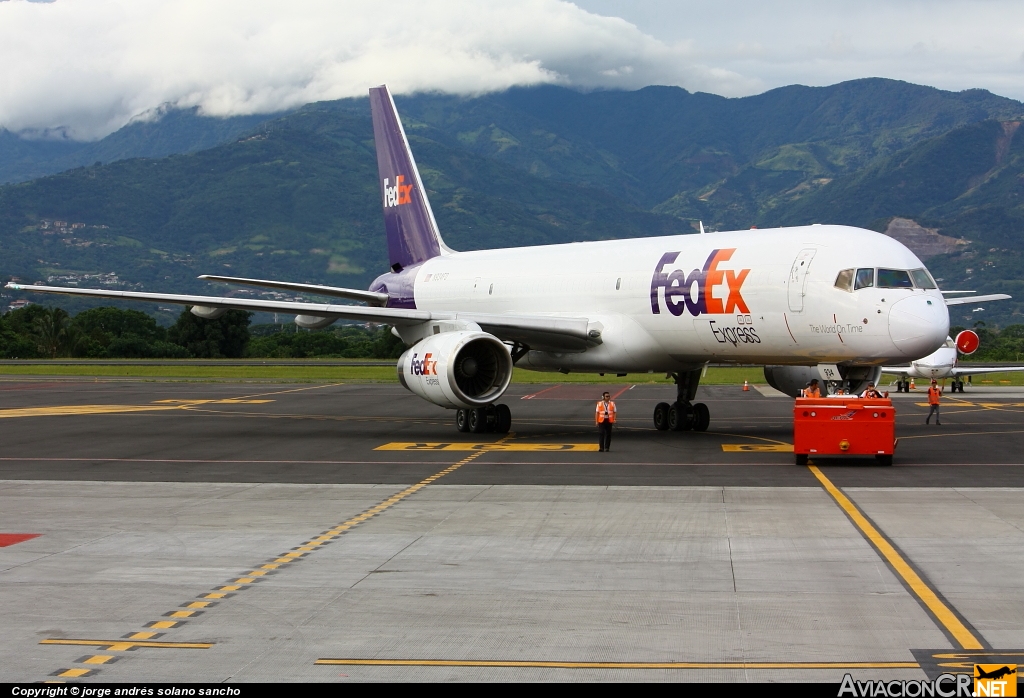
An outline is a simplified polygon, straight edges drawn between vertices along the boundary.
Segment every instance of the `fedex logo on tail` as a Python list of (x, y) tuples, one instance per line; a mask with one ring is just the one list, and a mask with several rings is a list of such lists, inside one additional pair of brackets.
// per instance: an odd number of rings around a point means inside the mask
[(411, 192), (413, 188), (412, 184), (404, 185), (405, 175), (397, 175), (395, 185), (391, 187), (389, 178), (383, 179), (384, 201), (384, 207), (388, 208), (411, 203)]
[(437, 376), (436, 365), (437, 361), (432, 359), (432, 353), (427, 352), (422, 359), (417, 359), (418, 354), (414, 353), (410, 361), (410, 371), (411, 375), (426, 376)]
[(681, 269), (667, 272), (664, 267), (674, 264), (680, 252), (668, 252), (663, 254), (654, 271), (650, 292), (652, 313), (660, 314), (662, 297), (669, 312), (676, 316), (682, 315), (684, 310), (695, 316), (706, 314), (724, 314), (739, 313), (746, 314), (750, 312), (741, 292), (741, 288), (751, 269), (719, 269), (719, 265), (730, 260), (736, 249), (713, 249), (702, 269), (694, 269), (688, 273)]

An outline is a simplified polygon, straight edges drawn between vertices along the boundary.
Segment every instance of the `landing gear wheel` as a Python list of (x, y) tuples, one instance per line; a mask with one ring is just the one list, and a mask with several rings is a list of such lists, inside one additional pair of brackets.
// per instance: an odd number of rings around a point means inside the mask
[(808, 458), (809, 460), (808, 454), (795, 454), (795, 461), (796, 465), (801, 466), (806, 466), (808, 463)]
[(469, 409), (469, 431), (475, 434), (485, 433), (488, 429), (487, 411), (483, 408)]
[(876, 455), (876, 459), (879, 466), (892, 466), (893, 462), (893, 457), (890, 453), (889, 455)]
[(456, 412), (456, 426), (458, 431), (465, 433), (470, 431), (469, 414), (469, 410), (463, 409), (458, 409)]
[(693, 428), (693, 416), (692, 409), (689, 405), (679, 402), (675, 402), (670, 406), (668, 414), (668, 425), (670, 430), (677, 431), (687, 431)]
[(660, 431), (669, 430), (669, 411), (671, 406), (667, 403), (663, 402), (656, 405), (653, 416), (655, 428)]
[(507, 434), (510, 430), (512, 422), (512, 417), (510, 408), (504, 404), (499, 404), (495, 406), (495, 419), (494, 432), (502, 434)]
[(710, 423), (710, 412), (708, 407), (703, 403), (697, 403), (693, 405), (693, 431), (704, 432), (708, 429)]

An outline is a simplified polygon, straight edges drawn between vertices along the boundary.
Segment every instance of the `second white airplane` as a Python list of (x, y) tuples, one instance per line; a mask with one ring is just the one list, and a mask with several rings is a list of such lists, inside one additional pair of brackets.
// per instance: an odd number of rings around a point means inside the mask
[(947, 336), (943, 346), (931, 354), (918, 360), (911, 361), (909, 366), (886, 366), (882, 369), (884, 373), (898, 375), (897, 392), (910, 392), (909, 378), (919, 378), (927, 380), (941, 380), (952, 378), (951, 388), (953, 392), (963, 392), (965, 384), (962, 377), (1007, 372), (1023, 372), (1024, 366), (992, 367), (962, 366), (959, 361), (959, 354), (971, 355), (980, 347), (980, 340), (977, 334), (969, 329), (959, 332), (955, 340)]
[(927, 356), (945, 343), (950, 325), (945, 301), (922, 262), (901, 243), (884, 235), (853, 227), (821, 225), (463, 252), (455, 252), (443, 243), (391, 95), (384, 86), (369, 90), (390, 268), (365, 290), (207, 275), (208, 280), (284, 289), (362, 302), (365, 306), (18, 285), (8, 287), (27, 291), (184, 304), (200, 317), (215, 318), (230, 309), (296, 314), (295, 323), (308, 328), (324, 327), (339, 319), (390, 324), (409, 348), (398, 361), (398, 377), (406, 388), (431, 403), (454, 410), (460, 431), (509, 431), (512, 412), (498, 402), (510, 384), (513, 366), (547, 371), (605, 373), (669, 373), (676, 379), (677, 400), (654, 406), (654, 424), (658, 429), (707, 430), (711, 418), (707, 406), (694, 402), (702, 370), (710, 361), (765, 364), (765, 376), (774, 387), (794, 396), (813, 377), (844, 381), (850, 391), (879, 380), (882, 366)]

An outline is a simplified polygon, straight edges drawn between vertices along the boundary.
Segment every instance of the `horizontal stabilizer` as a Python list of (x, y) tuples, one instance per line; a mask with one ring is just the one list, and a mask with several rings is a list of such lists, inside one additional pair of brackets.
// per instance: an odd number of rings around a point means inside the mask
[(1024, 371), (1024, 367), (1016, 366), (992, 367), (971, 367), (961, 363), (951, 370), (951, 376), (961, 376), (980, 375), (996, 373), (1011, 372), (1020, 372)]
[(226, 283), (279, 289), (335, 297), (364, 302), (372, 306), (385, 307), (389, 297), (387, 294), (370, 291), (324, 286), (320, 285), (231, 277), (212, 275), (200, 275), (199, 279)]
[(991, 294), (989, 295), (973, 296), (958, 298), (948, 298), (944, 299), (947, 306), (971, 304), (993, 301), (1011, 299), (1012, 297), (1006, 294)]

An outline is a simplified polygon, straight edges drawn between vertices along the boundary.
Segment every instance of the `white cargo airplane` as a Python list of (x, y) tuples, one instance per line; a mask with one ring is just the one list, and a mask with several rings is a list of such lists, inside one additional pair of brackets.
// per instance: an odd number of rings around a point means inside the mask
[(930, 380), (954, 379), (951, 385), (952, 392), (964, 392), (964, 382), (961, 377), (985, 374), (1024, 371), (1024, 367), (965, 367), (959, 364), (958, 354), (971, 355), (980, 347), (980, 340), (977, 334), (969, 329), (959, 332), (955, 340), (947, 337), (942, 347), (926, 357), (910, 362), (910, 366), (886, 366), (882, 368), (883, 373), (898, 375), (897, 392), (909, 392), (910, 387), (909, 377)]
[(677, 400), (655, 406), (654, 423), (659, 430), (707, 430), (711, 416), (706, 405), (694, 401), (702, 370), (710, 361), (764, 364), (768, 383), (794, 397), (813, 376), (844, 381), (851, 391), (879, 380), (882, 365), (924, 357), (944, 344), (950, 324), (945, 300), (921, 261), (900, 242), (876, 232), (844, 226), (820, 225), (461, 252), (452, 251), (442, 240), (391, 95), (385, 85), (369, 90), (391, 270), (376, 279), (368, 291), (293, 283), (204, 275), (207, 280), (282, 289), (364, 302), (366, 306), (254, 300), (223, 297), (12, 285), (16, 290), (181, 304), (201, 318), (215, 318), (230, 309), (294, 314), (299, 327), (320, 328), (342, 319), (389, 324), (409, 348), (398, 361), (398, 378), (407, 389), (434, 404), (456, 410), (456, 426), (464, 432), (509, 431), (510, 408), (497, 402), (509, 387), (513, 365), (543, 371), (606, 373), (669, 373), (676, 379)]

